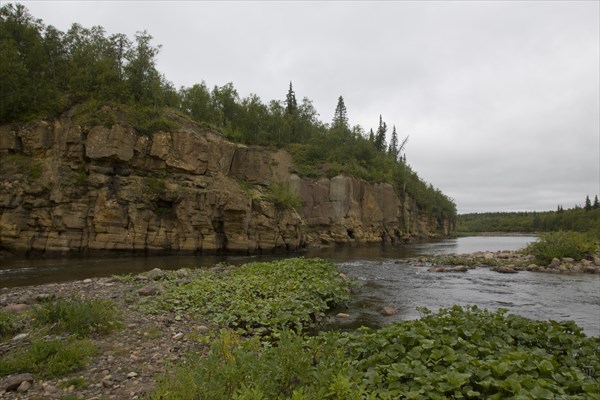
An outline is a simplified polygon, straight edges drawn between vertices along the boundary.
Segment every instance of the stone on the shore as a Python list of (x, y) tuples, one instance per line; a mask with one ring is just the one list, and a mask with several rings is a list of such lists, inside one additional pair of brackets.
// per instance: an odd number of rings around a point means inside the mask
[(20, 314), (25, 312), (31, 309), (31, 305), (20, 303), (16, 303), (18, 304), (10, 304), (4, 307), (4, 311), (15, 314)]
[(455, 272), (464, 272), (468, 271), (469, 267), (464, 265), (460, 265), (450, 268), (450, 271)]
[(383, 316), (392, 316), (396, 314), (396, 309), (392, 307), (386, 306), (387, 307), (383, 307), (380, 312)]
[(557, 268), (560, 264), (560, 260), (557, 258), (553, 258), (550, 264), (549, 263), (549, 268)]
[(138, 373), (137, 373), (133, 371), (132, 371), (127, 374), (127, 378), (130, 379), (134, 378), (138, 376)]
[(538, 272), (539, 270), (539, 266), (533, 263), (527, 266), (526, 270), (532, 272)]
[(184, 333), (180, 332), (179, 332), (172, 336), (173, 341), (174, 340), (177, 341), (181, 340), (184, 336)]
[(573, 263), (575, 260), (573, 258), (569, 257), (565, 257), (561, 258), (561, 260), (563, 263)]
[(14, 342), (20, 341), (28, 337), (30, 335), (27, 333), (22, 333), (15, 336), (10, 340)]
[(350, 316), (349, 314), (345, 313), (340, 313), (336, 314), (336, 317), (339, 318), (349, 318)]
[(152, 296), (157, 294), (160, 293), (160, 287), (153, 283), (149, 283), (138, 290), (138, 294), (141, 296)]
[(56, 295), (54, 294), (42, 293), (35, 295), (35, 300), (40, 303), (47, 302), (54, 300), (56, 297)]
[(17, 392), (21, 393), (25, 393), (26, 392), (31, 388), (32, 384), (32, 383), (28, 381), (24, 381), (18, 386), (17, 391)]
[(594, 255), (593, 260), (595, 265), (600, 267), (600, 255)]
[(11, 391), (17, 390), (23, 382), (27, 382), (32, 383), (33, 381), (33, 376), (29, 373), (23, 373), (9, 376), (0, 382), (0, 390)]
[(210, 328), (205, 325), (200, 325), (195, 329), (200, 333), (206, 333), (210, 331)]
[(146, 277), (147, 275), (148, 280), (158, 280), (163, 278), (165, 274), (162, 270), (158, 268), (155, 268), (148, 272), (147, 271)]
[(431, 272), (445, 272), (445, 268), (443, 267), (437, 266), (435, 267), (430, 268), (426, 271)]

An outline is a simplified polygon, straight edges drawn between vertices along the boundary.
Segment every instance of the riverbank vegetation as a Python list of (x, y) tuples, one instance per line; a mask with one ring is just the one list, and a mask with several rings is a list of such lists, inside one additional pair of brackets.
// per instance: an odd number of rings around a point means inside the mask
[(536, 212), (507, 212), (463, 214), (458, 216), (457, 223), (457, 233), (507, 232), (530, 233), (538, 232), (566, 231), (589, 232), (600, 239), (600, 206), (596, 195), (593, 204), (587, 196), (583, 207), (577, 206), (566, 210), (560, 205), (556, 211)]
[[(334, 307), (348, 300), (353, 284), (327, 260), (299, 258), (233, 267), (221, 263), (207, 270), (150, 271), (139, 275), (95, 279), (36, 288), (14, 288), (2, 293), (9, 299), (19, 299), (31, 294), (42, 301), (21, 315), (0, 311), (0, 385), (4, 375), (22, 372), (33, 374), (34, 385), (27, 390), (29, 398), (128, 398), (134, 395), (148, 400), (193, 398), (212, 399), (332, 399), (461, 398), (465, 399), (521, 397), (590, 399), (598, 396), (600, 361), (597, 353), (600, 337), (587, 337), (573, 322), (535, 321), (509, 314), (504, 310), (492, 312), (474, 307), (453, 307), (433, 313), (421, 308), (421, 319), (391, 323), (378, 329), (362, 328), (352, 331), (319, 331), (320, 323)], [(84, 293), (97, 299), (72, 297)]]
[(232, 82), (211, 88), (204, 82), (177, 89), (156, 68), (156, 59), (160, 48), (152, 44), (152, 36), (146, 32), (138, 32), (132, 40), (123, 34), (108, 35), (102, 27), (86, 28), (76, 23), (65, 33), (36, 19), (21, 5), (8, 4), (0, 8), (0, 46), (3, 56), (0, 60), (0, 68), (3, 78), (0, 83), (3, 100), (0, 104), (0, 123), (20, 123), (41, 118), (53, 118), (66, 113), (82, 126), (128, 124), (143, 133), (175, 129), (183, 118), (189, 118), (219, 132), (232, 141), (287, 149), (293, 155), (296, 173), (303, 176), (318, 177), (347, 174), (373, 182), (387, 182), (393, 184), (401, 198), (409, 196), (433, 218), (454, 220), (457, 211), (453, 200), (419, 177), (407, 162), (405, 147), (408, 135), (403, 140), (395, 126), (390, 127), (380, 115), (375, 130), (351, 125), (342, 95), (338, 97), (334, 119), (329, 123), (322, 122), (311, 100), (304, 96), (299, 102), (291, 82), (283, 99), (263, 102), (255, 93), (241, 99)]
[(534, 242), (529, 244), (525, 250), (529, 254), (533, 255), (538, 263), (547, 264), (551, 262), (554, 258), (560, 259), (569, 258), (579, 261), (586, 257), (591, 258), (595, 252), (600, 252), (600, 245), (597, 239), (589, 234), (567, 231), (544, 233), (539, 239)]
[(5, 347), (0, 355), (0, 376), (16, 373), (33, 373), (45, 378), (59, 377), (82, 368), (89, 362), (92, 357), (98, 354), (99, 350), (92, 339), (98, 335), (107, 335), (121, 327), (121, 316), (112, 301), (90, 301), (71, 298), (54, 300), (38, 305), (24, 314), (16, 315), (8, 311), (0, 310), (0, 338), (10, 337), (26, 331), (18, 340), (14, 340), (7, 353)]
[(191, 355), (187, 360), (166, 376), (150, 399), (200, 398), (205, 399), (295, 399), (425, 399), (429, 398), (498, 399), (510, 397), (591, 399), (599, 394), (598, 378), (593, 376), (600, 366), (597, 350), (600, 341), (596, 338), (587, 338), (574, 323), (541, 322), (507, 314), (506, 310), (491, 312), (474, 307), (464, 308), (457, 306), (434, 313), (424, 309), (421, 320), (392, 323), (377, 330), (362, 328), (354, 332), (325, 332), (311, 338), (288, 331), (282, 332), (276, 344), (260, 342), (257, 338), (244, 340), (231, 331), (222, 331), (215, 338), (207, 356)]
[(295, 258), (272, 262), (249, 263), (239, 268), (227, 269), (222, 271), (196, 270), (185, 285), (180, 285), (176, 275), (168, 272), (162, 282), (163, 290), (161, 294), (142, 303), (142, 308), (151, 313), (173, 313), (177, 319), (190, 314), (201, 315), (205, 321), (245, 333), (258, 334), (271, 334), (281, 329), (288, 328), (300, 332), (304, 330), (316, 328), (325, 315), (326, 311), (337, 305), (343, 305), (349, 300), (350, 282), (340, 276), (335, 265), (330, 260)]

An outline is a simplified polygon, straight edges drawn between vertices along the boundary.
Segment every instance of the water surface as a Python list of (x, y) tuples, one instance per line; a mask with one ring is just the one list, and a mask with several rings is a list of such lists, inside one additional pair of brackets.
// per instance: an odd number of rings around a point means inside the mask
[[(320, 257), (330, 259), (337, 263), (342, 271), (359, 282), (357, 291), (348, 309), (340, 310), (352, 316), (346, 319), (334, 318), (328, 327), (349, 329), (362, 325), (377, 326), (391, 321), (419, 318), (417, 307), (425, 307), (433, 310), (454, 305), (474, 305), (490, 309), (507, 308), (510, 312), (536, 319), (573, 320), (590, 335), (600, 336), (600, 276), (585, 274), (552, 274), (521, 272), (517, 274), (500, 274), (481, 267), (464, 273), (431, 273), (407, 259), (418, 256), (455, 253), (459, 254), (482, 251), (518, 250), (535, 240), (536, 236), (477, 236), (395, 246), (376, 246), (312, 249), (303, 253), (281, 256), (171, 256), (6, 260), (0, 262), (0, 287), (22, 286), (148, 271), (154, 268), (168, 269), (208, 267), (222, 261), (237, 265), (256, 260), (270, 260), (301, 255), (308, 257)], [(383, 318), (379, 312), (384, 305), (397, 308), (397, 315)]]

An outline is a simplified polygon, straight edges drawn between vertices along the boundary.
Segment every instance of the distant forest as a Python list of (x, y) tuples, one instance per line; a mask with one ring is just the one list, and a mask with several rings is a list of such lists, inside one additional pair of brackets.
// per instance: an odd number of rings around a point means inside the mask
[(420, 178), (406, 161), (405, 146), (409, 136), (400, 139), (394, 125), (391, 130), (389, 144), (386, 139), (389, 127), (380, 115), (375, 131), (349, 125), (347, 110), (342, 96), (338, 97), (333, 120), (329, 123), (321, 122), (312, 102), (305, 96), (298, 102), (292, 83), (281, 91), (285, 98), (264, 103), (255, 93), (241, 99), (232, 83), (210, 89), (205, 82), (177, 89), (156, 68), (155, 60), (161, 47), (152, 44), (152, 36), (146, 32), (138, 32), (132, 40), (123, 34), (108, 35), (102, 27), (85, 28), (76, 23), (65, 33), (33, 17), (23, 5), (8, 4), (0, 8), (0, 91), (2, 95), (0, 106), (0, 123), (26, 122), (40, 118), (52, 118), (67, 112), (84, 127), (96, 124), (110, 126), (117, 122), (128, 123), (144, 134), (178, 128), (176, 115), (183, 115), (219, 132), (232, 141), (287, 149), (293, 155), (298, 174), (311, 177), (331, 176), (347, 174), (375, 182), (388, 182), (395, 186), (400, 196), (409, 195), (431, 218), (456, 220), (456, 207), (454, 201)]
[(577, 206), (571, 209), (564, 209), (560, 204), (555, 211), (539, 212), (475, 213), (458, 215), (457, 231), (465, 233), (469, 232), (473, 233), (482, 232), (544, 232), (564, 230), (583, 232), (588, 232), (600, 238), (600, 206), (597, 195), (592, 203), (588, 195), (583, 206)]

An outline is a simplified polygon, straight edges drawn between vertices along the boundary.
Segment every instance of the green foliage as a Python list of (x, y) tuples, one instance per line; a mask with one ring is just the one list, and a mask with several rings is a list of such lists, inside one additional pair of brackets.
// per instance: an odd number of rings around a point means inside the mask
[(58, 377), (81, 368), (88, 362), (89, 358), (98, 353), (91, 341), (86, 339), (80, 340), (69, 337), (68, 338), (52, 340), (37, 339), (33, 339), (28, 347), (22, 347), (15, 351), (4, 356), (0, 360), (0, 376), (23, 372), (27, 372), (34, 373), (46, 378)]
[(108, 301), (90, 300), (64, 299), (60, 299), (53, 302), (46, 303), (37, 307), (33, 310), (32, 314), (37, 324), (50, 326), (51, 331), (59, 333), (68, 333), (79, 336), (88, 336), (92, 334), (99, 334), (103, 335), (107, 334), (121, 326), (121, 317), (113, 302)]
[(302, 205), (301, 199), (299, 195), (294, 191), (290, 187), (289, 183), (272, 183), (268, 188), (268, 193), (267, 198), (272, 201), (275, 205), (277, 209), (282, 210), (299, 209)]
[(159, 177), (155, 177), (149, 176), (151, 177), (145, 177), (144, 180), (145, 188), (148, 193), (155, 194), (160, 194), (166, 192), (166, 183), (164, 179)]
[(584, 232), (590, 232), (600, 238), (600, 208), (594, 209), (587, 211), (579, 206), (571, 209), (557, 211), (537, 212), (491, 213), (485, 213), (463, 214), (458, 217), (458, 232), (545, 232), (562, 230), (566, 230)]
[(598, 352), (599, 338), (587, 338), (573, 322), (541, 322), (506, 314), (506, 310), (491, 312), (474, 307), (464, 308), (456, 306), (433, 314), (427, 310), (421, 310), (424, 315), (421, 320), (392, 323), (378, 330), (362, 328), (355, 332), (326, 332), (313, 337), (303, 337), (288, 331), (281, 332), (277, 344), (261, 343), (255, 338), (244, 340), (230, 331), (224, 331), (215, 339), (207, 357), (193, 355), (159, 384), (157, 390), (149, 399), (175, 399), (182, 398), (227, 399), (430, 399), (457, 398), (467, 399), (496, 398), (594, 398), (600, 393), (599, 378), (591, 372), (600, 370)]
[(42, 164), (32, 157), (21, 154), (7, 154), (2, 156), (2, 169), (11, 173), (24, 173), (29, 181), (33, 181), (38, 179), (41, 177), (43, 170)]
[(576, 260), (580, 260), (585, 257), (589, 256), (599, 249), (597, 240), (590, 235), (578, 232), (566, 231), (559, 231), (544, 234), (536, 241), (529, 244), (526, 250), (529, 254), (534, 255), (539, 262), (544, 263), (548, 263), (554, 258), (570, 257)]
[(231, 82), (209, 89), (204, 82), (176, 91), (155, 66), (160, 46), (152, 46), (152, 36), (146, 32), (137, 32), (132, 41), (122, 34), (108, 36), (102, 27), (85, 28), (76, 23), (65, 33), (34, 19), (24, 6), (8, 4), (0, 8), (0, 46), (3, 56), (0, 60), (0, 90), (3, 96), (0, 106), (0, 123), (26, 120), (47, 115), (52, 116), (74, 107), (74, 120), (82, 126), (100, 125), (110, 127), (117, 123), (130, 125), (143, 134), (177, 129), (179, 125), (173, 115), (173, 109), (217, 129), (233, 141), (279, 147), (291, 145), (297, 173), (310, 177), (333, 176), (346, 173), (374, 182), (388, 182), (394, 184), (400, 196), (410, 195), (434, 220), (455, 219), (456, 209), (453, 201), (423, 181), (410, 168), (400, 153), (403, 146), (385, 146), (387, 126), (380, 116), (376, 137), (367, 138), (361, 126), (350, 128), (343, 98), (339, 97), (332, 126), (322, 123), (311, 101), (305, 97), (299, 105), (291, 83), (285, 100), (265, 103), (254, 93), (242, 99)]
[(9, 336), (17, 334), (23, 329), (24, 325), (24, 317), (21, 315), (17, 315), (0, 309), (0, 339)]
[(250, 263), (229, 272), (219, 272), (200, 270), (190, 283), (182, 286), (170, 285), (163, 294), (146, 306), (150, 310), (158, 310), (179, 313), (184, 312), (200, 316), (208, 321), (224, 326), (256, 333), (268, 333), (284, 327), (291, 327), (299, 331), (316, 325), (333, 305), (346, 302), (349, 298), (348, 283), (340, 278), (335, 265), (327, 260), (295, 258), (268, 263)]

